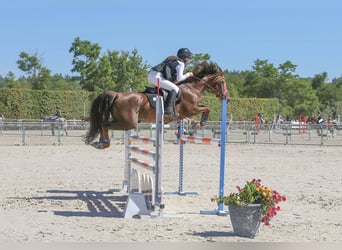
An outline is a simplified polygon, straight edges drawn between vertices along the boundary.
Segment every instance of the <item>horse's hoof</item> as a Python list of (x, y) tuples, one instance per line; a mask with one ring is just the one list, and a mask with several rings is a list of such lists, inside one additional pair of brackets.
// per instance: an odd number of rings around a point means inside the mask
[(104, 149), (109, 147), (111, 145), (107, 143), (95, 142), (90, 145), (94, 147), (97, 149)]

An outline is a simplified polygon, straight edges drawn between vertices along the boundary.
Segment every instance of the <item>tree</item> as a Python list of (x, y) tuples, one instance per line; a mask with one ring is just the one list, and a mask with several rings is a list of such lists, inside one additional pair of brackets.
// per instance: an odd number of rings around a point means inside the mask
[(108, 50), (105, 54), (100, 55), (101, 47), (97, 44), (93, 44), (88, 41), (82, 41), (78, 38), (76, 38), (68, 52), (74, 53), (74, 58), (72, 62), (73, 66), (72, 72), (77, 72), (81, 75), (79, 77), (82, 88), (89, 91), (105, 91), (110, 89), (116, 91), (125, 92), (131, 89), (134, 90), (142, 90), (143, 86), (147, 84), (147, 71), (148, 65), (142, 62), (142, 57), (138, 55), (138, 52), (135, 48), (132, 52), (122, 51), (112, 51)]
[(323, 84), (317, 91), (317, 95), (322, 106), (326, 106), (330, 104), (335, 103), (337, 100), (337, 89), (338, 89), (335, 85), (331, 84)]
[(210, 55), (206, 53), (205, 54), (201, 53), (197, 53), (199, 54), (193, 54), (191, 59), (190, 63), (186, 65), (185, 69), (189, 72), (194, 70), (195, 66), (196, 65), (204, 61), (206, 61), (210, 60)]
[(5, 78), (3, 78), (0, 74), (0, 88), (3, 88), (7, 86), (7, 84), (5, 80)]
[(245, 80), (245, 78), (243, 72), (234, 71), (232, 72), (226, 71), (225, 74), (225, 79), (226, 81), (229, 94), (230, 97), (242, 97), (243, 95), (243, 93), (242, 93)]
[(50, 75), (51, 71), (45, 67), (42, 66), (41, 61), (38, 57), (36, 53), (32, 55), (29, 55), (29, 54), (25, 52), (21, 52), (19, 55), (20, 59), (18, 60), (17, 61), (18, 68), (27, 74), (29, 82), (31, 83), (32, 89), (36, 89), (38, 90), (42, 89), (46, 89), (48, 88), (48, 84), (47, 84), (50, 78)]
[(310, 82), (296, 78), (284, 83), (284, 87), (283, 89), (285, 98), (282, 103), (290, 108), (292, 112), (290, 115), (298, 116), (300, 114), (307, 115), (305, 116), (310, 116), (315, 113), (319, 110), (319, 102), (315, 91), (311, 86)]
[(7, 87), (10, 88), (15, 88), (19, 85), (18, 84), (15, 80), (15, 74), (11, 71), (9, 71), (6, 76), (4, 80), (6, 84)]
[(246, 80), (244, 86), (244, 92), (247, 97), (270, 98), (277, 98), (281, 100), (286, 97), (283, 94), (283, 85), (287, 82), (299, 76), (294, 75), (297, 66), (289, 61), (279, 64), (277, 68), (266, 60), (261, 60), (257, 59), (253, 67), (253, 71), (249, 71), (245, 72)]
[(77, 80), (76, 80), (72, 77), (67, 76), (69, 75), (63, 76), (60, 74), (56, 74), (52, 76), (50, 82), (49, 89), (56, 90), (81, 90), (81, 87)]
[(70, 72), (75, 72), (79, 73), (79, 81), (81, 86), (85, 89), (90, 91), (94, 91), (96, 84), (97, 70), (97, 66), (101, 50), (101, 47), (97, 43), (93, 44), (89, 41), (82, 41), (78, 36), (73, 42), (71, 48), (69, 49), (69, 53), (73, 53), (73, 58), (72, 63), (73, 67)]
[(342, 87), (342, 76), (338, 78), (334, 78), (332, 81), (332, 84), (336, 85), (338, 87)]
[(276, 86), (276, 81), (279, 76), (278, 71), (273, 64), (268, 63), (268, 60), (261, 60), (257, 59), (253, 67), (253, 71), (246, 72), (246, 80), (244, 86), (244, 92), (247, 97), (269, 98), (273, 98), (277, 97), (276, 91), (279, 89)]
[(326, 74), (328, 73), (324, 72), (320, 74), (316, 74), (312, 80), (312, 85), (313, 89), (318, 89), (324, 84), (326, 80), (328, 75)]
[[(287, 61), (278, 66), (278, 70), (280, 77), (284, 80), (290, 79), (294, 77), (293, 73), (295, 73), (297, 67), (298, 66), (289, 61)], [(294, 75), (297, 77), (299, 76)]]

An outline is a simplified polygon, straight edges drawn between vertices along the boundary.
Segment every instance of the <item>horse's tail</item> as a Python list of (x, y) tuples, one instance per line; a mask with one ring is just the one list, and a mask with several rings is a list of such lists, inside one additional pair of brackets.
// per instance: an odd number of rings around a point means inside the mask
[(90, 128), (84, 137), (84, 140), (86, 144), (90, 144), (98, 136), (102, 129), (104, 123), (109, 121), (110, 116), (111, 112), (111, 108), (117, 94), (114, 92), (109, 91), (99, 95), (92, 103), (91, 107), (89, 120), (90, 122)]

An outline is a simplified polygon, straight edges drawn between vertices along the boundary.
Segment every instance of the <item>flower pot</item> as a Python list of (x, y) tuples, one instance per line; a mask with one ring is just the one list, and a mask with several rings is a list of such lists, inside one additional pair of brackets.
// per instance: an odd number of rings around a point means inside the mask
[(239, 236), (253, 238), (256, 236), (259, 230), (261, 217), (261, 204), (250, 204), (245, 206), (233, 205), (228, 205), (230, 217), (234, 233)]

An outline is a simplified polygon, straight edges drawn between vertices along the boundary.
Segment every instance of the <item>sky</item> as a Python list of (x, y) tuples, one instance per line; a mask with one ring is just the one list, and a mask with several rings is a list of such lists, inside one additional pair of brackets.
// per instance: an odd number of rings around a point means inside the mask
[(69, 50), (74, 39), (78, 38), (99, 44), (104, 54), (107, 50), (114, 51), (130, 51), (137, 49), (139, 55), (143, 58), (143, 62), (153, 66), (162, 61), (165, 57), (176, 54), (179, 48), (187, 47), (194, 53), (209, 53), (212, 61), (217, 63), (222, 69), (233, 71), (251, 70), (256, 59), (267, 60), (276, 67), (288, 60), (297, 65), (296, 74), (302, 77), (312, 77), (323, 72), (328, 72), (328, 81), (342, 76), (342, 0), (336, 0), (172, 0), (37, 0), (2, 0), (0, 7), (0, 75), (5, 77), (9, 71), (14, 72), (17, 77), (23, 75), (16, 63), (21, 52), (38, 55), (43, 65), (52, 71), (52, 74), (72, 75), (72, 55)]

